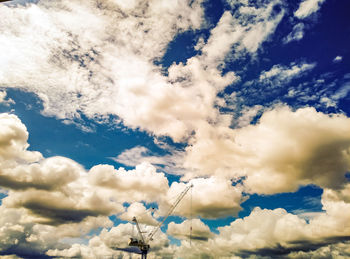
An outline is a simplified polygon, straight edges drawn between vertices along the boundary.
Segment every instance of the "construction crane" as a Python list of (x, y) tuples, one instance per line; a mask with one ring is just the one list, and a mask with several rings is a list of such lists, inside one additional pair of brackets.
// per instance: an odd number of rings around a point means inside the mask
[(149, 234), (146, 239), (143, 236), (138, 222), (135, 216), (132, 220), (135, 223), (140, 239), (130, 238), (128, 245), (130, 246), (134, 246), (138, 247), (141, 251), (141, 259), (147, 259), (147, 254), (150, 248), (149, 242), (153, 240), (153, 237), (163, 224), (165, 221), (171, 214), (186, 194), (193, 186), (193, 184), (191, 184), (185, 188), (177, 198), (176, 200), (170, 208), (162, 221), (158, 223), (158, 224)]

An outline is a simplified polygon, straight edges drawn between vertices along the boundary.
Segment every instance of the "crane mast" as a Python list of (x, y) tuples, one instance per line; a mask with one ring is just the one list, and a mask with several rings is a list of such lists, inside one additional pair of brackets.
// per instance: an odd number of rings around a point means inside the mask
[(141, 231), (137, 220), (136, 217), (133, 217), (132, 221), (135, 222), (137, 229), (143, 243), (145, 243), (145, 241)]
[(137, 220), (134, 216), (132, 220), (135, 224), (138, 232), (141, 239), (139, 240), (132, 238), (130, 238), (129, 242), (129, 246), (138, 246), (141, 251), (141, 257), (142, 259), (146, 259), (147, 257), (148, 250), (150, 249), (150, 245), (148, 243), (153, 240), (153, 237), (163, 224), (165, 221), (171, 214), (186, 194), (193, 186), (193, 184), (191, 184), (185, 188), (177, 198), (168, 211), (164, 218), (151, 232), (148, 236), (146, 240), (145, 240), (143, 236)]

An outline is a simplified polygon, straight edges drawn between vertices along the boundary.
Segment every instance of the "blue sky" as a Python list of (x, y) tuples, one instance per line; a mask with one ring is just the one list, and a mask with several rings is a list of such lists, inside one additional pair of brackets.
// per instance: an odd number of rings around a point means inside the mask
[[(316, 0), (294, 1), (273, 0), (159, 1), (136, 0), (70, 1), (61, 0), (15, 1), (0, 4), (0, 222), (0, 258), (95, 258), (99, 256), (127, 258), (140, 256), (122, 251), (133, 233), (132, 217), (136, 215), (144, 232), (150, 232), (189, 183), (194, 185), (151, 242), (150, 258), (314, 258), (349, 258), (350, 214), (350, 51), (349, 1), (344, 0)], [(189, 239), (191, 227), (194, 240)]]

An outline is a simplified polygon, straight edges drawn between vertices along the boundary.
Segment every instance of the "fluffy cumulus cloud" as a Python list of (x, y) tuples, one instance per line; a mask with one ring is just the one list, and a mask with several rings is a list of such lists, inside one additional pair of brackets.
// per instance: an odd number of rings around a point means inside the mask
[(2, 255), (17, 255), (26, 258), (36, 258), (42, 256), (49, 249), (65, 249), (70, 247), (70, 245), (61, 241), (68, 237), (79, 238), (89, 233), (93, 229), (104, 226), (105, 227), (110, 227), (111, 223), (107, 217), (101, 217), (91, 218), (81, 222), (73, 224), (64, 224), (58, 227), (54, 226), (40, 224), (36, 224), (30, 219), (30, 215), (23, 209), (9, 208), (3, 205), (0, 208), (1, 213), (0, 224), (1, 228), (0, 237), (1, 245), (0, 247)]
[(200, 219), (194, 219), (192, 220), (186, 220), (179, 224), (174, 223), (174, 222), (169, 223), (168, 226), (167, 233), (175, 237), (182, 239), (186, 239), (190, 238), (192, 240), (206, 241), (211, 237), (215, 235), (210, 231), (210, 230), (208, 226), (203, 223)]
[[(210, 148), (201, 148), (195, 151), (202, 135), (197, 135), (194, 143), (187, 151), (208, 175), (213, 174), (210, 178), (198, 178), (191, 180), (193, 187), (175, 210), (174, 214), (192, 217), (216, 218), (236, 215), (241, 209), (240, 205), (245, 199), (243, 191), (270, 193), (293, 190), (301, 184), (315, 183), (325, 188), (322, 198), (323, 212), (316, 214), (308, 220), (289, 213), (283, 209), (269, 210), (256, 209), (247, 217), (235, 220), (230, 225), (218, 228), (219, 234), (214, 234), (200, 219), (186, 220), (180, 224), (170, 223), (167, 234), (181, 240), (181, 246), (177, 248), (170, 244), (165, 234), (159, 230), (152, 246), (153, 256), (164, 256), (175, 253), (181, 256), (190, 252), (189, 234), (194, 242), (198, 242), (198, 247), (191, 252), (192, 256), (246, 256), (252, 254), (269, 254), (280, 253), (293, 256), (311, 246), (315, 254), (330, 246), (334, 252), (343, 237), (349, 235), (349, 185), (344, 185), (344, 175), (349, 169), (349, 119), (341, 115), (326, 115), (308, 107), (294, 111), (282, 106), (264, 113), (257, 124), (235, 129), (225, 127), (208, 129), (206, 140), (211, 139)], [(1, 249), (3, 254), (24, 254), (36, 256), (46, 253), (51, 256), (64, 256), (92, 258), (100, 252), (106, 255), (122, 256), (131, 249), (126, 245), (134, 227), (130, 224), (121, 224), (111, 229), (112, 223), (106, 216), (115, 214), (123, 220), (130, 220), (134, 216), (138, 216), (144, 232), (149, 233), (157, 222), (157, 217), (166, 213), (174, 200), (186, 187), (185, 183), (173, 182), (170, 187), (165, 176), (148, 163), (141, 164), (133, 170), (116, 169), (107, 165), (98, 165), (87, 171), (74, 161), (63, 157), (44, 158), (40, 153), (28, 150), (28, 132), (16, 115), (1, 114), (2, 136), (7, 136), (1, 147), (1, 167), (2, 187), (7, 190), (7, 197), (3, 198), (1, 207)], [(201, 159), (206, 157), (204, 151), (215, 151), (218, 147), (229, 157), (223, 160)], [(67, 243), (64, 238), (82, 238), (89, 239), (88, 245)], [(146, 208), (142, 201), (159, 203), (159, 209), (156, 214)], [(106, 227), (100, 234), (92, 238), (87, 236), (90, 231), (100, 227)], [(233, 179), (243, 179), (241, 184), (233, 185)], [(122, 206), (123, 202), (131, 202), (127, 209)]]
[[(350, 235), (349, 215), (348, 211), (350, 207), (349, 184), (337, 191), (326, 189), (321, 200), (324, 211), (307, 220), (303, 219), (280, 208), (272, 210), (255, 208), (250, 215), (234, 221), (229, 225), (217, 228), (218, 233), (214, 233), (199, 219), (186, 220), (179, 224), (172, 222), (168, 225), (167, 234), (181, 240), (181, 247), (172, 247), (169, 242), (163, 232), (157, 232), (157, 237), (152, 244), (155, 253), (151, 256), (160, 255), (164, 257), (171, 254), (170, 258), (184, 257), (189, 258), (237, 258), (262, 257), (273, 258), (277, 257), (290, 258), (307, 258), (321, 256), (321, 258), (333, 255), (337, 255), (344, 259), (348, 254), (348, 244), (343, 242)], [(74, 245), (70, 248), (49, 250), (47, 254), (58, 256), (77, 256), (85, 252), (84, 258), (93, 258), (98, 248), (99, 254), (108, 255), (122, 253), (131, 249), (121, 245), (128, 243), (128, 238), (132, 232), (132, 224), (122, 224), (109, 230), (105, 229), (97, 236), (90, 240), (89, 245)], [(149, 233), (150, 229), (146, 226), (142, 230)]]
[[(184, 197), (182, 201), (178, 206), (174, 213), (188, 217), (192, 216), (200, 216), (206, 218), (214, 218), (237, 215), (237, 214), (241, 209), (240, 204), (244, 199), (241, 188), (240, 187), (232, 186), (232, 181), (221, 178), (215, 177), (208, 178), (198, 178), (191, 181), (193, 187), (189, 190), (189, 194)], [(166, 200), (161, 203), (161, 211), (168, 209), (181, 192), (185, 190), (186, 185), (183, 183), (174, 182), (170, 187), (166, 196)]]
[[(199, 220), (185, 221), (180, 224), (170, 223), (168, 227), (168, 233), (182, 240), (181, 245), (175, 254), (180, 257), (185, 256), (189, 258), (277, 258), (330, 258), (333, 256), (341, 258), (345, 258), (349, 253), (347, 240), (349, 236), (349, 213), (347, 213), (350, 207), (349, 198), (349, 184), (342, 189), (335, 191), (330, 189), (326, 189), (321, 200), (324, 211), (307, 220), (290, 213), (285, 210), (280, 208), (272, 210), (262, 209), (258, 207), (253, 210), (249, 216), (233, 221), (230, 225), (218, 228), (218, 234), (211, 232), (207, 226)], [(191, 232), (191, 225), (193, 237), (191, 241), (194, 245), (191, 245), (189, 237)]]
[(0, 114), (0, 118), (1, 122), (0, 127), (0, 152), (1, 166), (4, 167), (10, 166), (14, 164), (16, 159), (17, 158), (24, 161), (31, 162), (39, 161), (42, 157), (40, 153), (28, 151), (29, 144), (27, 143), (28, 137), (28, 133), (25, 125), (21, 123), (17, 116), (4, 113), (5, 114)]
[[(89, 259), (102, 257), (131, 258), (139, 258), (140, 249), (133, 247), (128, 247), (127, 244), (132, 233), (133, 226), (129, 223), (127, 224), (120, 224), (116, 227), (114, 227), (109, 230), (103, 229), (100, 234), (89, 240), (88, 245), (74, 244), (70, 248), (60, 249), (51, 249), (47, 251), (47, 255), (56, 257), (71, 258), (87, 258)], [(154, 242), (152, 242), (152, 253), (147, 257), (152, 258), (171, 258), (175, 251), (173, 246), (169, 245), (169, 241), (166, 235), (160, 231), (155, 234)], [(147, 231), (147, 228), (142, 230)]]
[(307, 17), (313, 13), (319, 10), (321, 6), (325, 1), (326, 0), (305, 0), (301, 2), (298, 9), (296, 10), (294, 14), (297, 18), (302, 19), (303, 19)]
[(249, 191), (268, 194), (296, 190), (298, 186), (313, 183), (323, 187), (340, 188), (345, 181), (345, 173), (349, 171), (350, 119), (343, 115), (329, 115), (318, 112), (312, 108), (304, 108), (293, 111), (283, 106), (263, 113), (257, 124), (238, 129), (230, 129), (225, 127), (217, 128), (207, 125), (202, 127), (191, 146), (187, 148), (186, 166), (193, 170), (187, 176), (199, 175), (225, 175), (229, 178), (245, 177), (244, 185)]
[(136, 202), (131, 204), (123, 214), (119, 215), (119, 219), (125, 220), (131, 222), (135, 216), (137, 219), (138, 223), (156, 226), (159, 223), (153, 218), (152, 213), (153, 208), (147, 210), (143, 204), (138, 202)]
[(2, 200), (3, 206), (14, 208), (26, 208), (35, 219), (35, 221), (56, 225), (68, 222), (79, 222), (90, 216), (107, 215), (121, 210), (123, 206), (112, 202), (93, 191), (89, 192), (86, 191), (89, 187), (85, 178), (86, 173), (80, 165), (70, 159), (61, 157), (55, 157), (44, 159), (39, 152), (31, 151), (26, 150), (29, 146), (27, 142), (28, 136), (28, 132), (17, 116), (8, 114), (1, 114), (0, 120), (2, 129), (0, 135), (1, 139), (0, 154), (1, 163), (0, 170), (1, 186), (9, 191), (7, 197)]
[[(150, 211), (147, 211), (141, 201), (154, 202), (165, 196), (168, 190), (168, 182), (163, 173), (158, 173), (151, 164), (144, 163), (129, 171), (122, 169), (117, 170), (107, 165), (98, 165), (87, 171), (80, 165), (74, 161), (64, 157), (57, 157), (45, 158), (38, 152), (28, 150), (28, 131), (17, 116), (9, 114), (1, 114), (0, 119), (1, 124), (0, 143), (0, 177), (2, 190), (6, 193), (6, 197), (2, 199), (0, 223), (1, 254), (14, 254), (32, 257), (41, 256), (47, 251), (51, 254), (61, 255), (57, 251), (66, 251), (76, 256), (77, 250), (83, 256), (85, 252), (90, 256), (95, 255), (91, 248), (77, 249), (77, 244), (72, 247), (64, 240), (68, 238), (86, 238), (90, 231), (103, 227), (111, 227), (112, 223), (107, 216), (116, 215), (125, 220), (130, 220), (132, 216), (138, 216), (141, 223), (152, 225), (157, 224)], [(132, 202), (126, 210), (123, 206), (123, 202)], [(107, 241), (102, 241), (107, 244), (105, 249), (110, 249)], [(107, 235), (102, 232), (101, 236), (102, 240)]]
[[(116, 170), (113, 166), (107, 165), (98, 165), (93, 167), (88, 174), (88, 180), (90, 184), (99, 190), (99, 193), (104, 193), (115, 200), (118, 200), (122, 202), (147, 201), (148, 202), (157, 201), (161, 195), (166, 193), (168, 189), (168, 181), (164, 174), (156, 172), (156, 169), (151, 165), (147, 163), (140, 164), (133, 170), (128, 171), (123, 168)], [(116, 190), (120, 190), (119, 194)]]
[(269, 210), (257, 208), (253, 210), (249, 216), (242, 219), (238, 219), (227, 226), (218, 228), (220, 233), (215, 237), (214, 242), (218, 246), (217, 251), (223, 252), (228, 254), (232, 251), (241, 256), (256, 255), (273, 257), (276, 256), (281, 256), (293, 258), (311, 258), (307, 256), (313, 255), (317, 258), (317, 254), (321, 255), (324, 253), (326, 257), (333, 253), (337, 254), (337, 247), (345, 247), (345, 249), (339, 249), (338, 254), (343, 256), (347, 254), (347, 244), (342, 242), (349, 237), (349, 216), (348, 212), (349, 208), (349, 184), (345, 188), (339, 191), (326, 190), (322, 197), (322, 201), (324, 212), (313, 218), (308, 222), (295, 215), (288, 213), (282, 209)]

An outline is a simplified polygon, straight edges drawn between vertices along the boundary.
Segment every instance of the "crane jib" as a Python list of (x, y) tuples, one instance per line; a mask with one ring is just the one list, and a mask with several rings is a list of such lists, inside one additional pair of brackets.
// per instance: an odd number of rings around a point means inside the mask
[(146, 240), (144, 238), (137, 220), (136, 217), (133, 217), (132, 221), (135, 223), (138, 233), (140, 237), (140, 240), (134, 239), (135, 238), (130, 238), (129, 242), (129, 246), (134, 246), (138, 247), (141, 251), (142, 257), (140, 258), (144, 259), (148, 258), (147, 257), (148, 250), (150, 249), (149, 241), (151, 241), (153, 237), (168, 217), (169, 217), (176, 207), (186, 194), (193, 186), (193, 184), (190, 184), (182, 191), (168, 211), (164, 218), (163, 219), (151, 232), (148, 236)]

